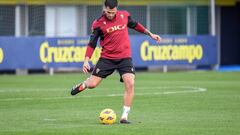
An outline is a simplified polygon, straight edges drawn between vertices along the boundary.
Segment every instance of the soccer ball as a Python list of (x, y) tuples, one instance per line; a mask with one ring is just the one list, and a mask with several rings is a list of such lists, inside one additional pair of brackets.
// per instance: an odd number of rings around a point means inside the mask
[(113, 124), (116, 120), (116, 113), (111, 109), (105, 109), (103, 110), (102, 110), (99, 116), (100, 123), (105, 124)]

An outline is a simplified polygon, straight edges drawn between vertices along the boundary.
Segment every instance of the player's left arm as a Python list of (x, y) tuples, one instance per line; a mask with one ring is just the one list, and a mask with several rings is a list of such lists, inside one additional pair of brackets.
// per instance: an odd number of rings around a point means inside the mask
[(153, 39), (157, 41), (159, 43), (161, 41), (161, 37), (159, 35), (151, 33), (149, 30), (144, 27), (141, 23), (135, 21), (130, 17), (132, 16), (128, 16), (128, 27), (133, 29), (141, 33), (143, 33), (149, 36)]

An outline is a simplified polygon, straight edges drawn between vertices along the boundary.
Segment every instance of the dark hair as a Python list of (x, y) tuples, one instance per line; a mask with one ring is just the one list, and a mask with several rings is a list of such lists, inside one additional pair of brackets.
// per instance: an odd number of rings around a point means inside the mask
[(118, 6), (118, 1), (116, 0), (105, 0), (105, 4), (104, 2), (105, 6), (106, 7), (110, 7), (108, 8), (112, 9)]

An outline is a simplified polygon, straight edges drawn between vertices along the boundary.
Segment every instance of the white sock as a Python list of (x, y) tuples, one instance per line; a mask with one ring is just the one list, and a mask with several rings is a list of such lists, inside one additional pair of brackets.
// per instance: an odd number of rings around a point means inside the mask
[(88, 77), (83, 83), (83, 87), (86, 88), (88, 88), (87, 83), (87, 82), (89, 79)]
[(129, 111), (130, 111), (130, 107), (128, 106), (123, 106), (123, 113), (121, 119), (123, 119), (127, 120)]
[(88, 88), (87, 85), (86, 81), (83, 82), (83, 86), (84, 90), (86, 88)]

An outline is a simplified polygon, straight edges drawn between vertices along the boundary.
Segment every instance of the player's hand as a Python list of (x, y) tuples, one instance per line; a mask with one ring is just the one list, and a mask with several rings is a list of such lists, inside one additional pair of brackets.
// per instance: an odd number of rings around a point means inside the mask
[(157, 43), (160, 43), (161, 39), (161, 37), (160, 36), (155, 34), (151, 34), (151, 36), (150, 34), (151, 38), (157, 41)]
[(90, 69), (90, 66), (88, 61), (85, 61), (83, 65), (82, 71), (86, 74), (86, 72), (87, 74)]

